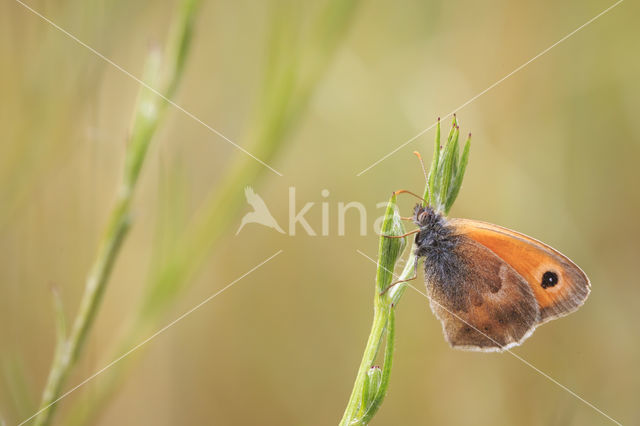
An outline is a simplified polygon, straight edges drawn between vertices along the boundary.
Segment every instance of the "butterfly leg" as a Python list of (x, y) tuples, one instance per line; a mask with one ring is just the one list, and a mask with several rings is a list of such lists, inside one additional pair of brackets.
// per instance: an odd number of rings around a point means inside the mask
[(414, 234), (420, 231), (420, 229), (419, 228), (405, 234), (396, 236), (387, 235), (379, 234), (383, 237), (390, 238), (403, 238), (410, 235)]
[(417, 258), (414, 264), (414, 273), (413, 277), (402, 280), (399, 280), (391, 283), (384, 291), (380, 293), (380, 296), (384, 295), (387, 291), (396, 285), (405, 282), (411, 281), (416, 279), (417, 277), (417, 273), (418, 263)]

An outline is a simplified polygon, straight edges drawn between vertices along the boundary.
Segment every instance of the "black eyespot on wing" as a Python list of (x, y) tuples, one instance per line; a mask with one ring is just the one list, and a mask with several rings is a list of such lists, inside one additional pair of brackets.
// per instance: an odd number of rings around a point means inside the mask
[(543, 275), (541, 283), (541, 285), (544, 289), (555, 286), (558, 282), (559, 281), (558, 276), (555, 272), (550, 271), (546, 271)]

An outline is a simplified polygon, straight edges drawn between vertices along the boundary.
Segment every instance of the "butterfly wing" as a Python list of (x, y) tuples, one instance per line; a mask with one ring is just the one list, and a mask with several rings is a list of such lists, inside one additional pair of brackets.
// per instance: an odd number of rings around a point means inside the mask
[(584, 272), (568, 258), (556, 250), (530, 237), (499, 226), (479, 221), (464, 219), (450, 219), (449, 224), (455, 228), (456, 232), (473, 240), (488, 249), (509, 265), (522, 277), (527, 281), (539, 305), (541, 323), (566, 315), (574, 311), (582, 305), (590, 293), (590, 282)]
[[(446, 340), (455, 348), (471, 350), (491, 351), (502, 350), (520, 343), (534, 331), (540, 316), (538, 305), (530, 287), (524, 278), (492, 251), (471, 239), (463, 236), (457, 240), (450, 268), (443, 263), (425, 263), (426, 282), (432, 310), (441, 321)], [(432, 268), (428, 265), (439, 265)]]

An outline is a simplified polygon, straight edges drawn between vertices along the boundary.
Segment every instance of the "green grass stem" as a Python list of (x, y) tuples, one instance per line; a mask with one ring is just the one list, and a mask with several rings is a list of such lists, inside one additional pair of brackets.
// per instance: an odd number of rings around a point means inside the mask
[[(111, 212), (93, 264), (87, 277), (84, 290), (69, 336), (62, 335), (62, 322), (58, 320), (59, 340), (35, 422), (36, 426), (49, 425), (53, 415), (65, 381), (79, 358), (97, 314), (114, 265), (130, 226), (131, 205), (135, 188), (150, 143), (164, 115), (168, 104), (165, 99), (143, 87), (140, 94), (125, 157), (125, 165), (123, 177), (118, 190), (115, 204)], [(197, 0), (184, 0), (166, 50), (168, 61), (164, 64), (161, 55), (158, 51), (152, 51), (146, 65), (144, 80), (150, 87), (161, 87), (160, 92), (169, 98), (174, 94), (182, 73), (190, 39)]]

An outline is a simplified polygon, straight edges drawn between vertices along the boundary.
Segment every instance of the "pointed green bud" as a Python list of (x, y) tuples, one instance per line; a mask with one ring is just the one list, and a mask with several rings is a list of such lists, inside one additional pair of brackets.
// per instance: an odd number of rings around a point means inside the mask
[(393, 272), (397, 261), (406, 246), (406, 238), (388, 238), (400, 236), (405, 234), (405, 229), (397, 210), (396, 201), (396, 194), (394, 193), (389, 200), (380, 232), (381, 235), (379, 243), (379, 261), (377, 271), (377, 276), (378, 292), (383, 293), (394, 280)]
[(380, 387), (382, 380), (382, 372), (381, 368), (377, 366), (372, 366), (369, 370), (365, 379), (363, 390), (363, 394), (362, 406), (365, 412), (375, 403), (378, 396)]
[(470, 135), (466, 142), (460, 157), (459, 136), (460, 132), (459, 123), (454, 115), (451, 129), (444, 147), (440, 146), (440, 130), (439, 121), (436, 130), (436, 137), (434, 155), (429, 173), (428, 186), (429, 201), (431, 206), (438, 211), (442, 213), (447, 214), (452, 206), (459, 192), (468, 160), (470, 145)]

